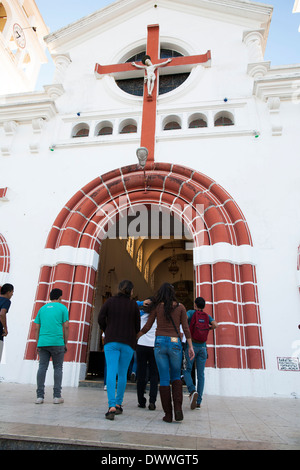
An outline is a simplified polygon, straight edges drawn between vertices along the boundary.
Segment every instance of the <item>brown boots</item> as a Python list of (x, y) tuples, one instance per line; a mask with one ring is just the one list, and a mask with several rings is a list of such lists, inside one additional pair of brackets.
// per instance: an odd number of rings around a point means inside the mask
[(172, 391), (174, 410), (175, 420), (178, 421), (184, 420), (183, 419), (182, 404), (183, 400), (182, 381), (180, 380), (176, 380), (172, 382)]
[[(183, 420), (182, 403), (182, 384), (181, 380), (175, 380), (172, 384), (172, 394), (173, 398), (175, 421), (179, 421)], [(160, 396), (163, 409), (165, 413), (163, 420), (167, 422), (172, 422), (173, 414), (171, 395), (171, 390), (170, 386), (160, 386)]]
[(160, 386), (159, 391), (160, 391), (160, 395), (163, 411), (165, 412), (165, 416), (163, 418), (164, 421), (168, 422), (172, 422), (172, 408), (171, 395), (171, 391), (170, 386)]

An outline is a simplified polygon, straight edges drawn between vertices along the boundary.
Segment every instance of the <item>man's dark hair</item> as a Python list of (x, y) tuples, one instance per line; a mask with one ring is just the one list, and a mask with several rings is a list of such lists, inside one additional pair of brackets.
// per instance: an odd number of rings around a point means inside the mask
[(1, 287), (1, 295), (4, 295), (8, 293), (9, 292), (15, 291), (14, 290), (14, 288), (12, 284), (7, 283), (5, 284)]
[(196, 306), (200, 309), (203, 309), (205, 306), (205, 299), (201, 297), (197, 297), (195, 300), (195, 302)]
[(50, 300), (58, 300), (60, 296), (61, 297), (63, 293), (61, 289), (57, 288), (54, 288), (50, 293)]
[(119, 294), (122, 294), (128, 297), (132, 296), (131, 295), (131, 292), (133, 288), (134, 287), (132, 282), (128, 280), (124, 280), (120, 282), (119, 287)]

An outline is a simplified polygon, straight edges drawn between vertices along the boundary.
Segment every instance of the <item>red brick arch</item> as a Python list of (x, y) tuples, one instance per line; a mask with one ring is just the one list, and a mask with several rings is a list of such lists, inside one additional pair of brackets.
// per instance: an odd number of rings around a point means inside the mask
[(0, 234), (0, 285), (5, 282), (5, 276), (9, 273), (10, 267), (10, 251), (7, 243), (6, 240), (2, 234)]
[[(144, 176), (137, 165), (124, 167), (98, 177), (75, 194), (59, 214), (52, 227), (46, 245), (47, 250), (87, 249), (98, 255), (101, 243), (110, 221), (105, 210), (105, 204), (115, 204), (117, 213), (119, 209), (118, 203), (121, 196), (127, 207), (136, 204), (158, 204), (171, 210), (175, 203), (183, 208), (188, 204), (193, 208), (188, 223), (192, 232), (195, 247), (207, 246), (212, 247), (223, 243), (231, 247), (252, 246), (251, 236), (245, 219), (237, 204), (223, 188), (205, 175), (182, 166), (156, 162), (147, 172), (148, 178), (148, 190), (144, 193)], [(260, 369), (265, 367), (257, 289), (255, 266), (247, 262), (238, 264), (230, 261), (219, 261), (212, 263), (200, 263), (195, 266), (196, 295), (205, 296), (207, 303), (207, 313), (211, 314), (221, 326), (211, 335), (208, 346), (209, 360), (207, 365), (222, 368)], [(38, 309), (48, 300), (50, 290), (54, 287), (63, 288), (64, 300), (70, 312), (70, 328), (69, 345), (66, 360), (85, 363), (86, 359), (96, 272), (96, 268), (78, 262), (70, 263), (58, 262), (54, 265), (45, 265), (41, 269), (32, 319), (36, 316)], [(34, 331), (31, 326), (24, 359), (35, 359)], [(198, 204), (203, 206), (204, 233), (197, 233), (197, 217), (202, 217), (197, 211)]]

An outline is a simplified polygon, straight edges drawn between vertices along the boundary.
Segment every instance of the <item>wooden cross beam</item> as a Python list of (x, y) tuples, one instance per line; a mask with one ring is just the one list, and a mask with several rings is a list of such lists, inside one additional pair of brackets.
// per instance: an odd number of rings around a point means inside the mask
[[(148, 148), (148, 153), (147, 167), (154, 162), (155, 152), (155, 140), (156, 118), (158, 87), (157, 78), (159, 66), (162, 66), (168, 68), (168, 73), (175, 73), (176, 69), (185, 68), (190, 65), (203, 64), (210, 65), (211, 53), (209, 50), (206, 54), (200, 55), (173, 57), (170, 62), (166, 64), (166, 59), (160, 59), (159, 25), (148, 25), (147, 48), (147, 56), (150, 56), (152, 64), (158, 66), (154, 72), (155, 76), (152, 94), (149, 96), (146, 79), (144, 86), (142, 119), (141, 138), (140, 146)], [(124, 63), (111, 65), (102, 65), (96, 64), (95, 69), (96, 78), (100, 78), (107, 74), (115, 76), (119, 78), (127, 76), (129, 78), (137, 75), (137, 66), (144, 67), (147, 79), (147, 70), (142, 62), (128, 62)]]

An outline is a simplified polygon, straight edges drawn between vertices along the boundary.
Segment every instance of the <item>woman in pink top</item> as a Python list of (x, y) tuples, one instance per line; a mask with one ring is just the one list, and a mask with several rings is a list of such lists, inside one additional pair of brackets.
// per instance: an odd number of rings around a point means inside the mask
[(180, 333), (180, 326), (181, 324), (189, 346), (189, 354), (192, 361), (194, 353), (185, 307), (176, 300), (174, 288), (170, 283), (164, 283), (160, 288), (155, 296), (147, 323), (138, 334), (137, 338), (148, 332), (156, 318), (157, 324), (155, 346), (155, 356), (160, 378), (160, 395), (163, 409), (165, 413), (163, 420), (167, 422), (172, 422), (173, 413), (170, 382), (172, 387), (172, 392), (175, 420), (180, 422), (183, 418), (182, 407), (182, 385), (181, 376), (182, 354), (182, 347)]

